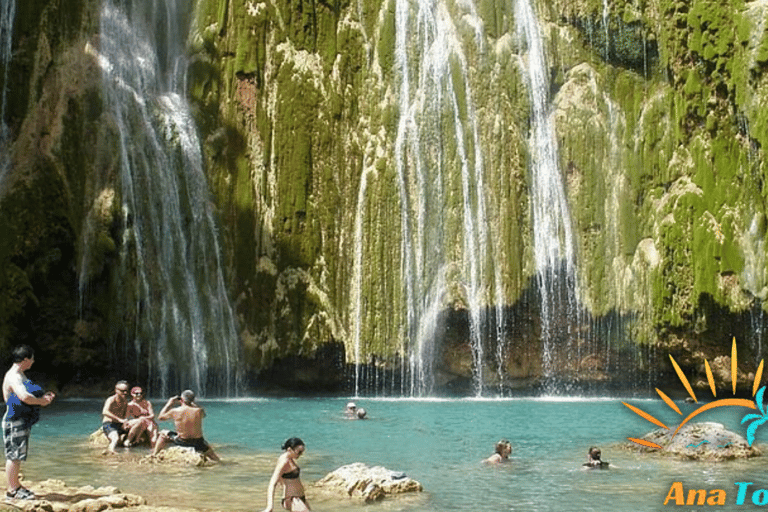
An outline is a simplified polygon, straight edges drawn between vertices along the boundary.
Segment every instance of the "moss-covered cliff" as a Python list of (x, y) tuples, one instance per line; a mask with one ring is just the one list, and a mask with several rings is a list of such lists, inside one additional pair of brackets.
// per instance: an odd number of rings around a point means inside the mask
[[(514, 1), (444, 2), (436, 9), (435, 47), (415, 45), (426, 36), (412, 28), (420, 14), (415, 5), (393, 0), (318, 2), (198, 0), (190, 32), (188, 90), (219, 215), (229, 285), (252, 387), (270, 381), (340, 390), (353, 379), (343, 361), (366, 363), (365, 371), (399, 392), (424, 368), (438, 387), (462, 385), (479, 378), (490, 386), (528, 382), (541, 376), (539, 311), (529, 191), (531, 109), (525, 67), (529, 50), (516, 28)], [(665, 372), (668, 351), (695, 373), (705, 359), (725, 354), (734, 335), (749, 365), (758, 359), (764, 330), (766, 201), (763, 146), (768, 142), (768, 118), (764, 106), (768, 50), (765, 2), (571, 0), (536, 4), (547, 59), (551, 113), (575, 240), (578, 307), (568, 343), (579, 355), (563, 370), (576, 379), (600, 379), (636, 371)], [(118, 284), (114, 279), (122, 241), (116, 236), (121, 192), (114, 176), (114, 128), (104, 112), (93, 48), (98, 48), (98, 2), (79, 2), (65, 13), (63, 3), (49, 0), (43, 9), (18, 8), (7, 118), (13, 132), (13, 169), (1, 200), (0, 340), (6, 345), (52, 333), (52, 347), (79, 347), (71, 373), (62, 372), (61, 382), (82, 382), (83, 362), (116, 360), (98, 349), (105, 342), (131, 356), (129, 335), (108, 323)], [(410, 91), (443, 91), (402, 102), (408, 76)], [(307, 365), (295, 382), (277, 369)], [(424, 356), (434, 361), (415, 369), (413, 359)], [(337, 375), (320, 377), (311, 366)]]

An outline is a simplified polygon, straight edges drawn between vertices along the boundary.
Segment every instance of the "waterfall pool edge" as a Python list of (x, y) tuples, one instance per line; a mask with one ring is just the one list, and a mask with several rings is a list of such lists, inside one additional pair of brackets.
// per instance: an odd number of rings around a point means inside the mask
[[(737, 496), (736, 482), (754, 482), (752, 489), (768, 488), (768, 481), (761, 479), (768, 469), (768, 457), (719, 463), (695, 463), (639, 454), (624, 448), (627, 437), (639, 437), (652, 429), (650, 424), (624, 407), (619, 398), (419, 399), (356, 398), (354, 402), (368, 410), (369, 420), (348, 420), (342, 412), (349, 397), (327, 398), (264, 398), (200, 401), (207, 412), (205, 436), (225, 462), (219, 466), (189, 467), (137, 464), (147, 449), (130, 449), (108, 458), (88, 444), (88, 435), (99, 426), (102, 400), (61, 400), (43, 411), (41, 421), (33, 428), (29, 459), (21, 466), (25, 477), (35, 482), (55, 477), (71, 485), (116, 486), (123, 492), (145, 496), (150, 506), (187, 507), (202, 510), (253, 510), (265, 506), (267, 485), (283, 440), (293, 436), (303, 438), (308, 451), (299, 461), (310, 504), (315, 511), (371, 511), (370, 505), (324, 498), (313, 492), (313, 483), (339, 467), (356, 461), (403, 472), (423, 484), (424, 491), (414, 496), (389, 498), (372, 506), (381, 511), (427, 512), (453, 510), (493, 511), (502, 510), (538, 511), (591, 510), (608, 507), (618, 511), (659, 510), (675, 481), (690, 489), (725, 489), (730, 505)], [(512, 463), (496, 466), (482, 464), (500, 438), (508, 438), (513, 445)], [(615, 465), (615, 470), (594, 472), (581, 470), (589, 446), (601, 446), (604, 459)], [(741, 410), (707, 412), (705, 421), (718, 421), (740, 433)], [(629, 400), (657, 417), (668, 419), (669, 410), (660, 400)], [(764, 432), (757, 430), (757, 442), (765, 441)], [(691, 405), (679, 402), (683, 412)]]

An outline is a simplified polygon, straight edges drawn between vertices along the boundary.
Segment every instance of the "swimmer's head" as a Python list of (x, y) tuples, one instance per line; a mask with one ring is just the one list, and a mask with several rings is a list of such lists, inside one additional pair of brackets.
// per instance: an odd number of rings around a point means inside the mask
[(589, 458), (593, 460), (599, 461), (601, 458), (601, 450), (597, 447), (593, 446), (589, 448), (588, 454)]
[(501, 439), (496, 443), (495, 448), (495, 452), (500, 455), (509, 455), (512, 451), (512, 449), (510, 441), (506, 439)]

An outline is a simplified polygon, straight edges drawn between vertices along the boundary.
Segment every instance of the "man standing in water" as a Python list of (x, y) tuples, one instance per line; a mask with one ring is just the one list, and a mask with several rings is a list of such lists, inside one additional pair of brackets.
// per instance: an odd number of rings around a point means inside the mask
[(19, 345), (12, 351), (13, 363), (10, 369), (5, 374), (2, 387), (4, 399), (7, 406), (2, 422), (4, 445), (6, 460), (5, 470), (7, 482), (6, 499), (21, 499), (28, 500), (35, 499), (35, 495), (29, 490), (21, 486), (19, 475), (21, 462), (27, 459), (28, 442), (32, 425), (39, 420), (39, 406), (48, 406), (54, 398), (54, 393), (48, 392), (43, 394), (43, 390), (26, 377), (24, 372), (30, 369), (34, 362), (34, 350), (27, 345)]
[(108, 449), (108, 453), (116, 453), (115, 448), (120, 441), (124, 438), (128, 431), (127, 419), (128, 411), (128, 401), (129, 385), (127, 381), (121, 380), (116, 383), (115, 388), (115, 394), (106, 399), (102, 412), (103, 417), (102, 422), (102, 429), (110, 442)]
[[(158, 421), (174, 420), (176, 431), (162, 430), (152, 453), (154, 457), (170, 442), (181, 447), (192, 447), (195, 451), (212, 460), (219, 461), (220, 459), (203, 437), (202, 422), (205, 415), (204, 409), (195, 403), (195, 393), (190, 390), (184, 390), (180, 396), (170, 397), (165, 405), (158, 415)], [(173, 406), (178, 402), (178, 407)]]

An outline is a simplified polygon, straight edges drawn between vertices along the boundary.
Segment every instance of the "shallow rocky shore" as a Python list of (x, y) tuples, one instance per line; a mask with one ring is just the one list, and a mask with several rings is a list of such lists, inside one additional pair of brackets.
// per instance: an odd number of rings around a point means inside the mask
[(0, 505), (0, 510), (23, 510), (27, 512), (98, 512), (108, 509), (137, 512), (139, 511), (192, 512), (192, 509), (175, 509), (164, 507), (153, 507), (147, 504), (145, 498), (137, 495), (123, 493), (115, 487), (103, 487), (95, 488), (91, 486), (77, 487), (71, 487), (62, 481), (50, 479), (40, 482), (26, 482), (22, 483), (35, 493), (37, 499), (31, 500), (13, 500)]

